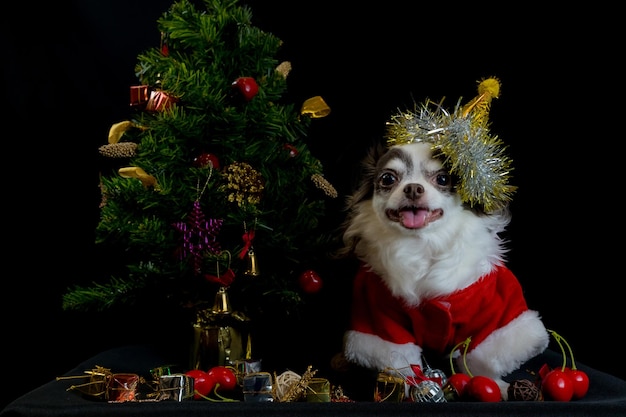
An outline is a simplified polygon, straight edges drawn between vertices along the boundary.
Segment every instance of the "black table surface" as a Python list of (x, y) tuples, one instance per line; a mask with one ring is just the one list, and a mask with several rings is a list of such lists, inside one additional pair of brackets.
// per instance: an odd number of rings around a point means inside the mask
[[(613, 416), (626, 416), (626, 381), (578, 363), (577, 367), (589, 375), (590, 385), (588, 393), (581, 399), (567, 402), (549, 401), (508, 401), (489, 403), (458, 401), (442, 403), (416, 402), (381, 402), (367, 401), (311, 403), (302, 401), (292, 402), (268, 402), (260, 403), (243, 401), (227, 402), (215, 402), (200, 400), (133, 401), (113, 403), (88, 397), (68, 388), (77, 382), (70, 379), (53, 380), (16, 399), (0, 411), (0, 417), (113, 416), (180, 416), (191, 417), (195, 416), (214, 417), (239, 415), (254, 416), (309, 416), (313, 417), (390, 416), (503, 416)], [(104, 351), (69, 370), (64, 376), (83, 375), (99, 366), (118, 372), (147, 375), (151, 369), (174, 363), (165, 351), (150, 345), (131, 345)], [(562, 364), (561, 355), (549, 350), (525, 364), (510, 377), (520, 379), (534, 374), (544, 363), (556, 368)]]

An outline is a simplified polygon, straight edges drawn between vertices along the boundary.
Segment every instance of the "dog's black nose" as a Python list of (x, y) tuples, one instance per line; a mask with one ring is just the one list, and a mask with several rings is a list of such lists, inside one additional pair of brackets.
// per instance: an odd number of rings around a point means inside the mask
[(424, 187), (420, 184), (414, 183), (410, 183), (412, 184), (407, 184), (404, 188), (404, 193), (407, 198), (414, 199), (418, 197), (424, 193)]

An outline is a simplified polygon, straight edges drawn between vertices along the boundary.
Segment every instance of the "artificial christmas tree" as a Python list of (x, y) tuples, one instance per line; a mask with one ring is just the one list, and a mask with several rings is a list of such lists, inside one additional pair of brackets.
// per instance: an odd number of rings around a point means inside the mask
[[(231, 323), (243, 322), (259, 332), (272, 326), (286, 325), (285, 319), (297, 319), (303, 300), (299, 277), (327, 253), (331, 238), (320, 226), (329, 200), (338, 196), (333, 186), (324, 178), (322, 163), (311, 153), (305, 140), (313, 119), (325, 116), (331, 111), (321, 97), (313, 97), (297, 105), (287, 99), (287, 79), (292, 65), (278, 59), (282, 40), (252, 25), (252, 11), (235, 0), (205, 0), (200, 4), (182, 0), (174, 3), (157, 22), (162, 43), (139, 55), (136, 70), (138, 85), (130, 86), (129, 119), (112, 124), (107, 143), (98, 148), (102, 156), (100, 217), (96, 230), (96, 247), (107, 264), (97, 265), (98, 273), (88, 283), (74, 284), (63, 297), (63, 309), (77, 311), (100, 311), (131, 305), (163, 312), (184, 310), (202, 326), (227, 314)], [(215, 311), (214, 298), (227, 292), (230, 311)]]

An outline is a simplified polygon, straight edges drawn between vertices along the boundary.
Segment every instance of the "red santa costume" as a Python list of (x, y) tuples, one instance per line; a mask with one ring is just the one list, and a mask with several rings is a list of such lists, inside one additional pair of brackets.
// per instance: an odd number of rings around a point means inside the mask
[[(426, 300), (416, 307), (408, 307), (402, 299), (393, 296), (382, 279), (364, 264), (357, 274), (354, 281), (351, 329), (345, 336), (345, 357), (367, 367), (383, 370), (386, 366), (399, 369), (415, 364), (421, 364), (421, 353), (424, 348), (442, 354), (449, 353), (453, 347), (471, 337), (471, 342), (468, 357), (473, 349), (479, 348), (483, 342), (490, 341), (479, 355), (489, 357), (491, 350), (488, 345), (507, 343), (516, 351), (520, 349), (518, 341), (522, 340), (530, 344), (525, 355), (512, 354), (513, 362), (501, 357), (494, 356), (493, 361), (497, 363), (492, 368), (503, 375), (519, 366), (522, 360), (526, 360), (541, 352), (547, 345), (545, 332), (536, 312), (528, 309), (520, 284), (514, 275), (507, 267), (500, 265), (470, 286), (446, 296)], [(481, 374), (480, 369), (470, 366), (475, 374)]]

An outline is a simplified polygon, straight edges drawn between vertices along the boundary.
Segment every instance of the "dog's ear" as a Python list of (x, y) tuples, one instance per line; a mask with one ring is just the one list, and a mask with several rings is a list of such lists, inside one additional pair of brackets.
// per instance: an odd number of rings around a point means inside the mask
[(354, 235), (348, 236), (344, 234), (350, 227), (353, 218), (357, 212), (357, 206), (362, 202), (372, 198), (374, 190), (374, 183), (376, 179), (376, 171), (377, 163), (380, 158), (388, 149), (382, 144), (376, 143), (368, 149), (365, 156), (361, 161), (358, 172), (358, 180), (355, 184), (355, 188), (353, 192), (346, 197), (346, 204), (344, 208), (346, 216), (339, 229), (342, 234), (343, 246), (334, 252), (333, 256), (336, 258), (343, 258), (352, 254), (360, 238)]
[(347, 209), (349, 210), (358, 203), (373, 197), (374, 185), (376, 179), (377, 169), (377, 162), (388, 150), (383, 144), (377, 143), (370, 147), (361, 162), (360, 167), (359, 181), (355, 190), (347, 199)]

